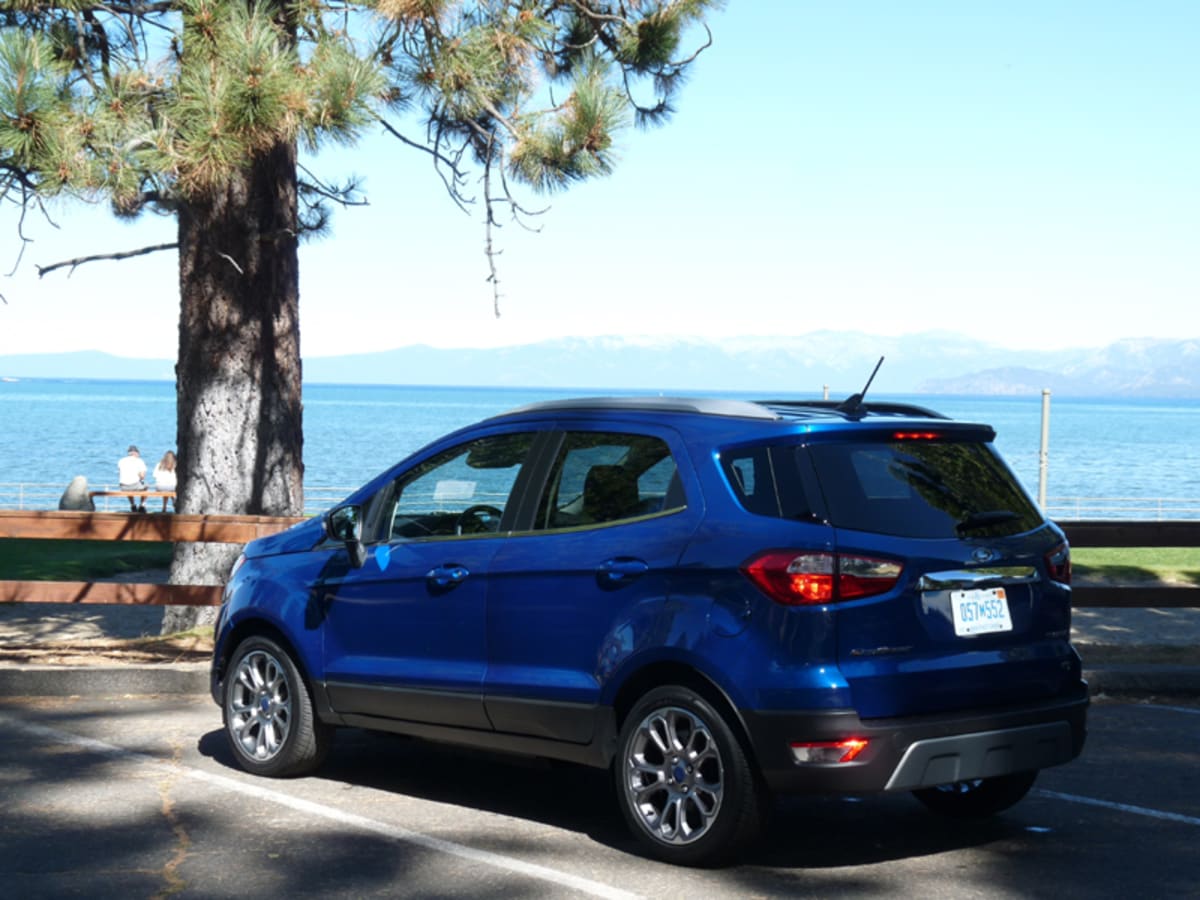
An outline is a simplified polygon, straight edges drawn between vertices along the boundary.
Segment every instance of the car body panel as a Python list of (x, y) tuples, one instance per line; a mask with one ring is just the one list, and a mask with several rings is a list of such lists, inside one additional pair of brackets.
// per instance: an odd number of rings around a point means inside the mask
[(501, 543), (501, 538), (466, 538), (455, 541), (394, 541), (374, 545), (364, 566), (328, 574), (317, 583), (325, 602), (323, 665), (330, 703), (341, 713), (358, 713), (479, 728), (489, 727), (481, 695), (487, 656), (486, 616), (489, 566)]
[[(1070, 591), (1047, 578), (1043, 556), (1062, 541), (1061, 533), (1048, 527), (1027, 535), (986, 541), (992, 560), (986, 567), (973, 563), (969, 554), (974, 542), (922, 540), (900, 541), (890, 535), (884, 547), (877, 535), (838, 532), (837, 548), (844, 553), (887, 556), (905, 561), (905, 572), (897, 588), (885, 595), (841, 603), (838, 608), (839, 640), (838, 665), (852, 687), (853, 705), (863, 718), (882, 718), (1042, 699), (1055, 696), (1080, 676), (1078, 658), (1069, 647)], [(929, 573), (1007, 570), (1023, 573), (1032, 570), (1033, 577), (996, 575), (976, 584), (1004, 587), (1013, 630), (962, 638), (954, 633), (949, 590), (921, 590), (921, 578)]]
[[(692, 524), (684, 514), (674, 514), (639, 522), (625, 523), (569, 534), (529, 534), (510, 540), (495, 560), (488, 602), (488, 664), (485, 687), (487, 711), (497, 731), (531, 733), (577, 742), (591, 739), (590, 709), (601, 703), (602, 689), (615, 670), (633, 654), (661, 644), (663, 611), (680, 545), (676, 533), (689, 531)], [(574, 717), (564, 703), (582, 707)], [(538, 714), (544, 703), (547, 715)]]

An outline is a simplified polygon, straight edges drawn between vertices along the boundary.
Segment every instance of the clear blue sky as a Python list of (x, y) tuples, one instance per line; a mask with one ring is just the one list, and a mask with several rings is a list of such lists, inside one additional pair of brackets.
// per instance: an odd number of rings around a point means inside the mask
[[(1200, 337), (1200, 4), (1192, 0), (991, 0), (828, 2), (733, 0), (711, 21), (715, 44), (698, 62), (673, 122), (660, 130), (625, 132), (616, 175), (552, 197), (538, 235), (508, 224), (499, 234), (503, 316), (494, 319), (480, 214), (464, 215), (448, 200), (426, 157), (383, 138), (314, 161), (325, 176), (365, 175), (371, 208), (336, 212), (332, 237), (302, 249), (302, 344), (307, 357), (425, 344), (481, 347), (572, 335), (797, 335), (831, 327), (891, 336), (938, 328), (1021, 348), (1095, 347), (1122, 337)], [(15, 215), (0, 213), (0, 354), (97, 348), (125, 356), (173, 358), (176, 344), (177, 278), (174, 253), (120, 263), (104, 262), (37, 280), (34, 264), (174, 239), (172, 220), (117, 223), (105, 210), (77, 205), (53, 208), (59, 231), (32, 217), (26, 229), (35, 238), (15, 276), (5, 277), (16, 258)]]

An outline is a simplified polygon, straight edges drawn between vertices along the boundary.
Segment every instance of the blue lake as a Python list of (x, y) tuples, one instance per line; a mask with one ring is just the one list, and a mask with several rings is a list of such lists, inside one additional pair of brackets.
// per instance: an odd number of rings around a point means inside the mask
[[(138, 445), (149, 466), (175, 444), (175, 390), (172, 382), (28, 379), (0, 383), (0, 484), (65, 485), (75, 475), (85, 475), (94, 488), (116, 482), (116, 462), (130, 443)], [(1162, 498), (1200, 502), (1200, 401), (1153, 401), (1052, 398), (1049, 434), (1048, 498), (1051, 510), (1068, 498)], [(353, 487), (449, 430), (529, 402), (572, 396), (604, 394), (595, 390), (382, 386), (309, 384), (304, 389), (306, 487)], [(996, 427), (997, 445), (1032, 495), (1037, 493), (1041, 412), (1041, 394), (1023, 397), (910, 396), (902, 398), (879, 394), (874, 399), (904, 399), (928, 406), (954, 418), (984, 421)]]

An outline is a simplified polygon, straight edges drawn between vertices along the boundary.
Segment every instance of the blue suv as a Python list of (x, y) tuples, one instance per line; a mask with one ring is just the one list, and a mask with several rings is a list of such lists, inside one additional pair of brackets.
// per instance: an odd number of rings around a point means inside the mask
[(777, 791), (911, 792), (932, 810), (954, 816), (985, 816), (1009, 807), (1027, 794), (1039, 770), (1075, 759), (1084, 744), (1088, 692), (1070, 637), (1070, 552), (1060, 529), (1041, 514), (993, 448), (994, 430), (907, 405), (863, 402), (858, 395), (845, 403), (651, 398), (584, 399), (531, 405), (454, 432), (379, 476), (323, 516), (248, 544), (227, 586), (217, 626), (211, 685), (235, 757), (249, 772), (272, 776), (303, 775), (322, 763), (336, 726), (354, 726), (610, 769), (623, 816), (649, 853), (673, 863), (711, 865), (727, 860), (754, 839)]

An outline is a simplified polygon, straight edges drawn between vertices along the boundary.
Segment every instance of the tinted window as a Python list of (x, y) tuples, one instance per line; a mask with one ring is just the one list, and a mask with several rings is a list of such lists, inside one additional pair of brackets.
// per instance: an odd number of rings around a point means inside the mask
[(534, 529), (570, 528), (635, 518), (682, 507), (684, 503), (675, 462), (665, 442), (653, 436), (614, 433), (572, 432), (565, 435), (538, 508)]
[(484, 533), (498, 530), (513, 487), (533, 440), (529, 433), (482, 438), (447, 451), (427, 461), (405, 475), (395, 484), (390, 533), (393, 538), (409, 538)]
[(772, 471), (769, 450), (765, 447), (756, 447), (721, 455), (721, 462), (729, 483), (742, 506), (751, 513), (779, 517), (781, 513), (775, 481)]
[(815, 444), (809, 447), (833, 525), (843, 528), (921, 538), (1002, 536), (1030, 530), (1041, 523), (1041, 516), (989, 445), (978, 443), (916, 440), (887, 443), (841, 443)]
[(814, 512), (802, 486), (802, 479), (793, 448), (756, 447), (722, 452), (721, 463), (727, 479), (739, 503), (750, 513), (767, 516), (806, 520), (813, 518)]

